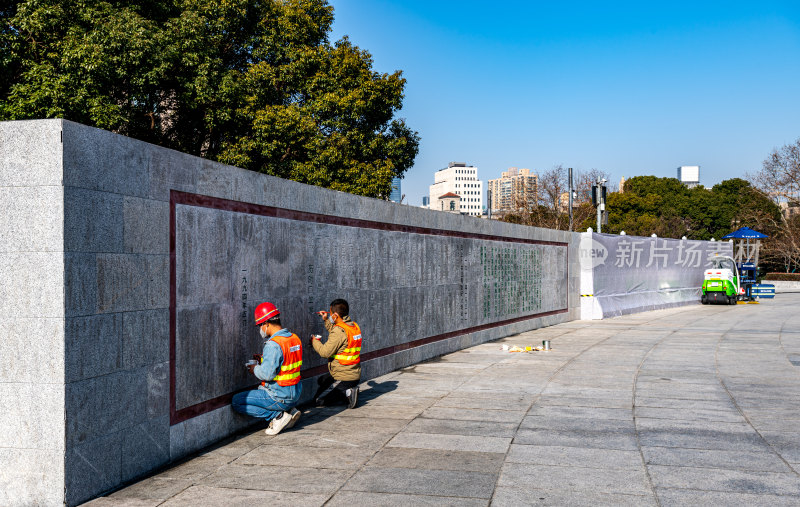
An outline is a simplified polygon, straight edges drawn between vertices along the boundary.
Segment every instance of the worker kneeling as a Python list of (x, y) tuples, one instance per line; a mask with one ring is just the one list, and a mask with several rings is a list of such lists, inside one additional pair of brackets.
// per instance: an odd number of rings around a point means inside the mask
[(256, 355), (257, 361), (253, 364), (248, 365), (248, 370), (263, 381), (257, 389), (235, 394), (232, 401), (232, 408), (237, 412), (270, 421), (265, 433), (269, 435), (274, 435), (295, 425), (301, 414), (295, 407), (299, 400), (302, 392), (300, 370), (302, 363), (302, 345), (300, 339), (281, 325), (280, 312), (273, 304), (266, 302), (259, 305), (255, 311), (255, 324), (259, 327), (262, 338), (266, 339), (261, 356)]
[[(317, 313), (323, 318), (325, 327), (328, 332), (328, 338), (323, 344), (320, 339), (312, 337), (311, 343), (313, 348), (319, 355), (328, 359), (329, 373), (324, 374), (317, 379), (319, 387), (314, 397), (318, 406), (327, 406), (337, 404), (346, 404), (350, 408), (354, 408), (357, 402), (358, 388), (361, 372), (360, 362), (361, 340), (361, 331), (358, 325), (350, 320), (348, 303), (343, 299), (335, 299), (330, 305), (329, 312), (322, 311)], [(321, 398), (319, 396), (335, 382), (334, 388), (328, 394)]]

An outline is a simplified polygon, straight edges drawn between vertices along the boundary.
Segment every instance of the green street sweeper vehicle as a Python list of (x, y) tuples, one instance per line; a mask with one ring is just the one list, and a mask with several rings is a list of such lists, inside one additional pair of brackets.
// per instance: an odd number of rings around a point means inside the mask
[(726, 256), (718, 256), (712, 259), (712, 267), (705, 270), (703, 283), (701, 300), (702, 304), (736, 304), (739, 297), (743, 292), (743, 288), (741, 285), (741, 278), (736, 263), (733, 258)]

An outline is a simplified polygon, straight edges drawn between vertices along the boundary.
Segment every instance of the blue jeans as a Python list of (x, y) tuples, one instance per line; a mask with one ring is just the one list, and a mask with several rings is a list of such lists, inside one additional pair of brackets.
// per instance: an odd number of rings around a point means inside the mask
[(258, 418), (262, 418), (267, 422), (278, 416), (284, 411), (288, 411), (297, 403), (294, 401), (288, 403), (273, 399), (265, 389), (256, 389), (255, 390), (245, 391), (234, 395), (232, 401), (232, 408), (237, 412)]

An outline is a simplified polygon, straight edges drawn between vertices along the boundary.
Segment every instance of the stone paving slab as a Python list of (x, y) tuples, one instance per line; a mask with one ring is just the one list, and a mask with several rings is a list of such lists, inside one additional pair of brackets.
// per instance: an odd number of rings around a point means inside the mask
[(340, 491), (325, 505), (329, 507), (406, 507), (410, 506), (461, 507), (485, 507), (490, 503), (486, 499), (439, 496), (430, 496), (411, 494), (373, 493), (358, 491)]
[(638, 450), (596, 449), (592, 448), (512, 444), (505, 460), (510, 463), (521, 463), (573, 467), (638, 470), (642, 468), (642, 457)]
[(442, 435), (461, 435), (495, 437), (513, 437), (519, 425), (518, 423), (507, 423), (487, 421), (431, 419), (427, 418), (417, 418), (409, 423), (403, 431), (406, 432)]
[(668, 489), (658, 488), (656, 491), (662, 507), (680, 507), (688, 505), (697, 506), (710, 506), (714, 505), (725, 506), (752, 506), (759, 505), (779, 507), (797, 507), (799, 498), (792, 496), (781, 496), (773, 495), (733, 493), (726, 492), (682, 489)]
[(529, 416), (524, 418), (519, 427), (527, 429), (538, 429), (568, 431), (584, 431), (633, 434), (635, 430), (634, 420), (602, 419), (594, 419), (589, 417), (579, 418), (549, 416)]
[(503, 410), (481, 409), (471, 409), (444, 407), (440, 407), (435, 405), (422, 412), (421, 417), (434, 419), (438, 419), (458, 421), (482, 421), (502, 423), (512, 423), (519, 424), (526, 414), (525, 410)]
[(756, 433), (728, 433), (723, 431), (703, 430), (679, 430), (673, 431), (658, 430), (652, 431), (639, 431), (639, 437), (640, 445), (644, 447), (677, 447), (699, 449), (708, 449), (725, 450), (741, 452), (764, 452), (769, 451), (769, 446)]
[(239, 465), (269, 465), (278, 466), (284, 463), (292, 463), (292, 466), (299, 467), (340, 470), (357, 469), (370, 460), (375, 453), (373, 449), (366, 447), (332, 447), (328, 448), (296, 446), (262, 446), (236, 459), (233, 463)]
[[(756, 305), (680, 307), (592, 322), (575, 321), (484, 344), (364, 382), (356, 410), (342, 407), (306, 408), (296, 427), (272, 438), (263, 434), (263, 422), (153, 476), (89, 503), (95, 507), (271, 504), (359, 506), (456, 505), (478, 506), (557, 505), (800, 505), (800, 368), (789, 363), (789, 357), (800, 357), (800, 317), (794, 317), (800, 293)], [(554, 351), (510, 354), (501, 350), (501, 344), (538, 345), (542, 339), (551, 339)]]
[(637, 419), (641, 418), (658, 419), (689, 421), (726, 422), (745, 422), (744, 418), (739, 412), (732, 408), (728, 410), (717, 410), (696, 408), (690, 409), (683, 409), (656, 407), (645, 407), (637, 406), (635, 412)]
[(512, 487), (498, 486), (495, 490), (491, 505), (495, 507), (544, 506), (559, 507), (563, 506), (570, 507), (644, 507), (657, 505), (653, 497), (647, 496), (616, 494), (576, 491), (567, 489), (563, 490), (555, 489), (537, 489), (531, 486), (525, 487)]
[(302, 507), (313, 507), (322, 506), (328, 500), (329, 494), (309, 494), (241, 489), (221, 488), (205, 486), (193, 486), (183, 491), (162, 504), (165, 507), (209, 507), (213, 506), (248, 507), (255, 505), (288, 505)]
[(625, 409), (594, 407), (551, 405), (536, 405), (527, 413), (531, 416), (556, 417), (565, 418), (586, 418), (594, 420), (611, 420), (632, 421), (632, 415), (630, 409)]
[(536, 429), (520, 428), (513, 440), (515, 444), (538, 445), (548, 445), (605, 449), (634, 450), (638, 449), (636, 438), (633, 432), (626, 433), (583, 430), (568, 430)]
[(392, 493), (490, 499), (493, 492), (496, 480), (496, 474), (466, 471), (432, 470), (422, 470), (402, 468), (388, 468), (366, 467), (360, 473), (349, 480), (342, 489), (346, 491), (362, 491), (380, 493)]
[(764, 494), (771, 495), (795, 495), (800, 503), (800, 483), (796, 474), (792, 473), (778, 473), (747, 471), (715, 468), (699, 468), (684, 466), (672, 466), (650, 465), (648, 469), (655, 487), (670, 488), (700, 489), (714, 491)]
[(375, 467), (394, 467), (439, 470), (468, 471), (498, 473), (506, 456), (502, 453), (424, 449), (397, 447), (385, 447), (375, 455), (368, 464)]
[(539, 465), (513, 463), (507, 462), (503, 467), (497, 486), (512, 487), (516, 484), (528, 483), (542, 489), (556, 489), (594, 493), (616, 493), (638, 495), (645, 495), (652, 494), (644, 471), (640, 468), (635, 470), (623, 469), (578, 468), (574, 467)]
[(774, 453), (770, 452), (751, 452), (716, 450), (657, 447), (643, 447), (642, 451), (646, 464), (712, 468), (789, 473), (791, 471), (787, 464)]
[(203, 484), (220, 488), (253, 490), (278, 491), (301, 493), (331, 494), (338, 490), (347, 480), (348, 475), (343, 473), (332, 473), (330, 469), (325, 469), (306, 467), (267, 466), (251, 466), (232, 464), (219, 469), (203, 480)]
[(453, 450), (463, 450), (481, 452), (496, 452), (505, 453), (512, 439), (505, 437), (472, 436), (460, 435), (428, 434), (423, 433), (403, 432), (398, 434), (386, 445), (390, 447), (402, 447), (424, 449)]
[(632, 406), (631, 399), (601, 399), (589, 397), (571, 396), (542, 396), (537, 401), (537, 405), (542, 406), (561, 406), (576, 407), (599, 408), (624, 409), (630, 410)]

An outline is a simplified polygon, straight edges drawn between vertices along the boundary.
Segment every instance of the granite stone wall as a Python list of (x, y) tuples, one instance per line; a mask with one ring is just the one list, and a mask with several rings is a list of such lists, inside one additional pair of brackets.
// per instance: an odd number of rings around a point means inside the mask
[[(437, 355), (526, 330), (578, 318), (579, 304), (578, 238), (568, 233), (518, 226), (395, 204), (301, 184), (222, 165), (63, 120), (0, 123), (0, 202), (8, 212), (0, 215), (0, 346), (0, 399), (6, 409), (0, 418), (0, 505), (79, 503), (203, 447), (252, 423), (229, 408), (231, 394), (254, 385), (241, 364), (262, 346), (256, 329), (251, 325), (253, 308), (266, 299), (280, 307), (285, 325), (304, 338), (323, 329), (312, 312), (326, 308), (332, 298), (349, 299), (353, 316), (364, 328), (364, 378), (370, 378)], [(311, 394), (313, 377), (325, 371), (325, 362), (307, 349), (303, 358), (304, 391)]]
[(0, 122), (0, 505), (59, 505), (63, 503), (65, 471), (65, 351), (64, 193), (62, 178), (61, 122)]

